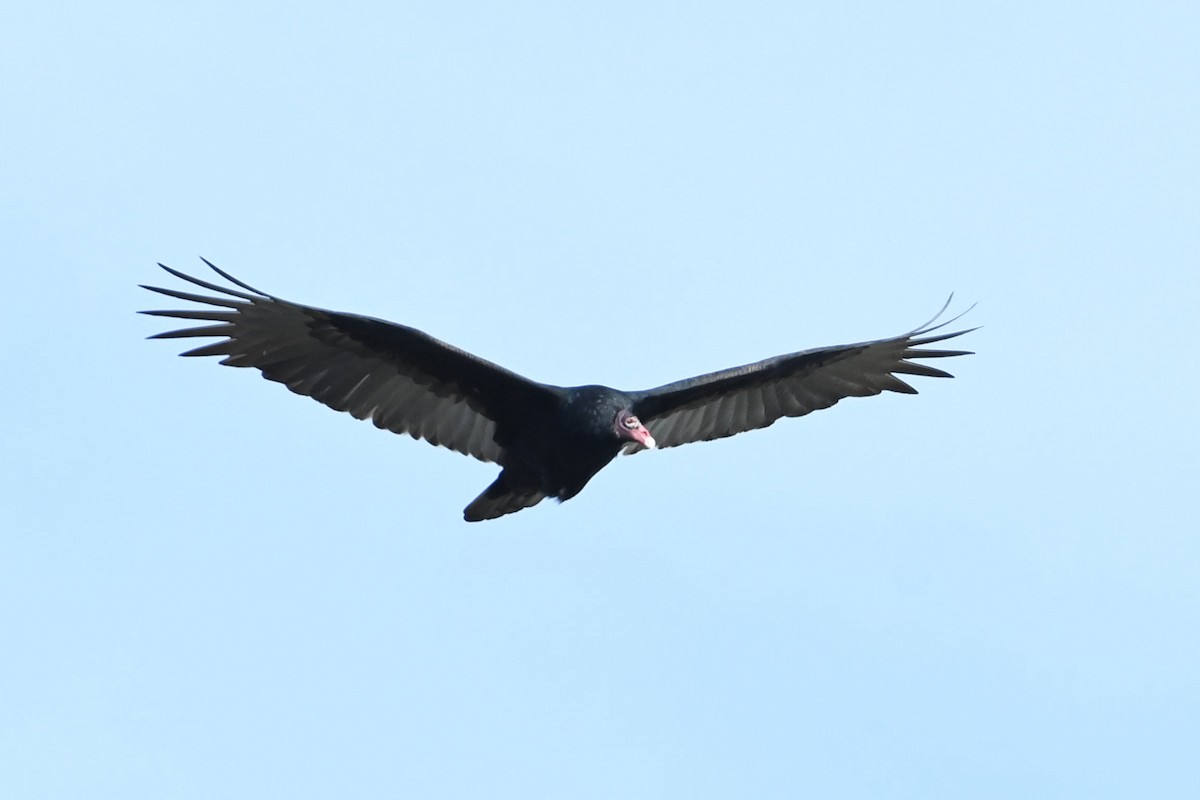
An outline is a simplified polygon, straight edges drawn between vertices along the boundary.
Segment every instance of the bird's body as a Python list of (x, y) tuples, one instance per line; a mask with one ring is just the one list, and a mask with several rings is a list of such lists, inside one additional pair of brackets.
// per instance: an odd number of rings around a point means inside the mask
[(801, 416), (850, 396), (865, 396), (887, 391), (916, 393), (894, 373), (950, 378), (946, 372), (909, 359), (963, 356), (967, 351), (915, 349), (968, 331), (928, 335), (941, 326), (924, 326), (902, 337), (799, 352), (638, 392), (625, 392), (601, 386), (561, 387), (534, 382), (409, 327), (375, 319), (296, 304), (262, 293), (209, 264), (216, 272), (245, 291), (218, 286), (159, 265), (181, 279), (224, 295), (213, 297), (149, 286), (150, 291), (209, 306), (192, 310), (143, 312), (154, 315), (218, 323), (159, 334), (151, 338), (222, 337), (221, 341), (191, 350), (183, 355), (223, 355), (223, 364), (258, 368), (265, 377), (383, 429), (410, 435), (503, 466), (500, 476), (463, 511), (466, 521), (490, 519), (531, 506), (546, 498), (571, 499), (619, 453), (720, 438), (769, 425), (783, 416)]
[[(554, 407), (545, 414), (530, 418), (535, 424), (517, 431), (506, 451), (502, 473), (493, 484), (464, 511), (467, 521), (478, 521), (532, 505), (547, 496), (567, 500), (579, 493), (593, 476), (617, 456), (627, 441), (613, 436), (612, 423), (622, 408), (629, 408), (629, 399), (625, 394), (601, 385), (567, 388), (547, 387), (555, 397)], [(515, 507), (510, 509), (504, 497), (512, 497)]]

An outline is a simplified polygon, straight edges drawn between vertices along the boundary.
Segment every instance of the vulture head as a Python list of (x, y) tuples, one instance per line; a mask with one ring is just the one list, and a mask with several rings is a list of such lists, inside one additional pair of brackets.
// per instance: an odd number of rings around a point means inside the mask
[(620, 408), (615, 417), (613, 427), (615, 435), (621, 440), (631, 442), (645, 449), (652, 449), (656, 448), (656, 443), (649, 431), (629, 408)]

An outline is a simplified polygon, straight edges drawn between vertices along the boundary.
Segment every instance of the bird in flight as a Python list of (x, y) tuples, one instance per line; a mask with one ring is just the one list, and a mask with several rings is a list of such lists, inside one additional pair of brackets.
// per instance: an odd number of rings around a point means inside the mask
[(957, 318), (935, 325), (950, 302), (928, 323), (910, 332), (887, 339), (806, 350), (678, 381), (644, 391), (621, 391), (598, 385), (562, 387), (533, 381), (409, 327), (373, 318), (293, 303), (255, 289), (204, 260), (212, 270), (238, 288), (223, 287), (160, 264), (171, 275), (218, 295), (201, 295), (177, 289), (142, 286), (161, 295), (201, 305), (184, 310), (154, 310), (141, 313), (212, 324), (159, 333), (149, 338), (217, 337), (221, 340), (192, 349), (183, 356), (224, 356), (220, 364), (260, 369), (263, 377), (383, 429), (445, 447), (503, 467), (497, 479), (463, 510), (466, 522), (489, 520), (536, 505), (548, 496), (563, 501), (573, 497), (618, 454), (717, 439), (768, 426), (782, 417), (798, 417), (833, 405), (843, 398), (875, 395), (882, 392), (917, 393), (897, 375), (952, 377), (949, 373), (916, 360), (970, 355), (970, 351), (929, 349), (923, 346), (961, 336), (973, 329), (938, 333)]

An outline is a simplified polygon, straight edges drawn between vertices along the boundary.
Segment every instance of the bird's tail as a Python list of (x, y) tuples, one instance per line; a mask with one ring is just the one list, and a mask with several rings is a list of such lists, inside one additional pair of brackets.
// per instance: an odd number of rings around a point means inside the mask
[(504, 470), (493, 483), (464, 509), (464, 519), (469, 522), (474, 522), (492, 519), (533, 506), (545, 498), (546, 494), (533, 487), (513, 484), (508, 475), (508, 471)]

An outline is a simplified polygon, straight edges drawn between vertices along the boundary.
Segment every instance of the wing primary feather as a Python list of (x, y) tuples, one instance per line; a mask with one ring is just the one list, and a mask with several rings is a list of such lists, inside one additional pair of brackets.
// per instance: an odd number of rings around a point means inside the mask
[(888, 374), (882, 381), (884, 390), (906, 394), (919, 394), (916, 389), (904, 381), (894, 375)]
[(220, 342), (214, 343), (189, 350), (180, 354), (183, 357), (195, 357), (225, 355), (232, 355), (233, 340), (226, 339)]
[(229, 332), (233, 330), (233, 326), (227, 322), (218, 325), (194, 327), (158, 333), (147, 338), (154, 339), (162, 339), (196, 337), (228, 336)]
[(974, 354), (974, 351), (952, 350), (927, 350), (908, 348), (901, 355), (902, 358), (943, 358)]
[(203, 257), (199, 258), (210, 268), (222, 277), (236, 285), (248, 291), (260, 296), (268, 298), (275, 299), (274, 296), (260, 290), (247, 284), (218, 267)]
[(188, 275), (178, 270), (159, 263), (158, 266), (176, 277), (198, 286), (224, 294), (240, 298), (247, 301), (253, 301), (256, 299), (253, 294), (249, 295), (231, 289), (227, 287), (223, 287), (193, 276)]
[[(958, 337), (979, 329), (977, 325), (977, 327), (934, 336), (925, 336), (919, 335), (928, 331), (919, 331), (915, 334), (920, 338), (910, 338), (907, 343), (908, 347), (925, 345)], [(930, 331), (935, 329), (929, 329)]]
[(203, 320), (233, 322), (240, 316), (239, 312), (233, 311), (222, 311), (198, 309), (194, 310), (153, 310), (141, 311), (137, 313), (153, 316), (194, 320)]
[(926, 329), (936, 321), (949, 307), (954, 297), (954, 292), (951, 292), (941, 308), (926, 322), (914, 329), (918, 331)]
[(203, 296), (177, 290), (145, 285), (139, 285), (144, 289), (177, 299), (235, 309), (245, 308), (245, 303), (214, 297)]
[[(913, 330), (910, 335), (917, 335), (941, 329), (953, 323), (975, 308), (978, 303), (974, 303), (965, 310), (946, 320), (935, 325), (933, 325), (949, 306), (954, 296), (952, 292), (949, 297), (940, 310), (930, 319), (927, 322)], [(962, 331), (947, 335), (946, 338), (967, 333), (977, 328)]]
[(943, 370), (926, 365), (909, 361), (901, 361), (892, 368), (891, 372), (928, 377), (951, 378), (953, 375)]

